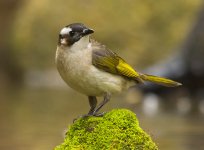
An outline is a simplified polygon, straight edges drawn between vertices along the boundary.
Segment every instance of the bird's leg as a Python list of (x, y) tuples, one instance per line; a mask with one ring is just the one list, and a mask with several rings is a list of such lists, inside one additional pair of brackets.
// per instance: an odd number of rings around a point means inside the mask
[(88, 96), (89, 101), (90, 109), (88, 113), (88, 114), (83, 115), (78, 117), (73, 120), (74, 123), (78, 118), (84, 118), (89, 116), (93, 116), (94, 114), (95, 109), (97, 105), (97, 98), (94, 96)]
[(111, 96), (109, 93), (106, 93), (104, 97), (104, 100), (100, 103), (98, 107), (96, 109), (97, 104), (97, 100), (95, 96), (88, 96), (90, 107), (91, 107), (88, 113), (88, 114), (83, 115), (74, 119), (73, 122), (75, 122), (78, 118), (82, 118), (90, 116), (94, 116), (99, 117), (104, 115), (104, 112), (102, 113), (97, 114), (98, 111), (110, 100)]
[(104, 99), (94, 111), (93, 114), (95, 116), (102, 116), (105, 114), (103, 113), (97, 114), (98, 111), (109, 101), (111, 97), (110, 93), (106, 93), (104, 97)]
[(88, 113), (88, 115), (93, 115), (93, 113), (97, 105), (97, 98), (94, 96), (88, 96), (89, 101), (90, 109)]

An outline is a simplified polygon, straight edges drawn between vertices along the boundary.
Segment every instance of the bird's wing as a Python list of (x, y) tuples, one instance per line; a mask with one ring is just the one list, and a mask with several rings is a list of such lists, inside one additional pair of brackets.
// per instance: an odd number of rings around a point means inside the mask
[(115, 53), (110, 50), (106, 49), (105, 46), (98, 44), (100, 43), (96, 43), (94, 44), (93, 45), (92, 60), (92, 64), (96, 67), (104, 71), (114, 74), (120, 75), (124, 77), (126, 77), (130, 79), (133, 79), (139, 82), (142, 82), (140, 78), (139, 73), (138, 73), (128, 64), (120, 57)]

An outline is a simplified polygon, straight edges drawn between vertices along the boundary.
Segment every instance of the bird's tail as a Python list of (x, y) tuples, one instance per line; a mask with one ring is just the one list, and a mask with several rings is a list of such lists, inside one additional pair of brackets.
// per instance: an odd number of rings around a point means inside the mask
[(174, 87), (182, 85), (181, 83), (175, 81), (165, 78), (151, 75), (143, 74), (140, 73), (139, 76), (142, 80), (154, 83), (160, 85), (168, 87)]

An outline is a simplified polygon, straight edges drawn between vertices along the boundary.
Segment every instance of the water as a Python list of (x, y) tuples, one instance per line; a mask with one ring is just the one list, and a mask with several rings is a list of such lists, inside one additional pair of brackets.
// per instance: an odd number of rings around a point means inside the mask
[[(72, 123), (73, 118), (88, 111), (88, 102), (85, 96), (84, 96), (72, 91), (63, 89), (28, 88), (19, 88), (21, 89), (10, 90), (2, 89), (0, 93), (0, 149), (5, 150), (48, 150), (52, 149), (63, 141), (63, 133), (67, 126)], [(190, 150), (194, 149), (199, 150), (204, 149), (204, 117), (198, 114), (190, 115), (180, 115), (174, 112), (167, 112), (163, 111), (152, 116), (144, 115), (141, 111), (141, 106), (127, 105), (126, 102), (116, 97), (105, 107), (105, 110), (109, 110), (113, 108), (128, 108), (133, 111), (135, 110), (139, 119), (141, 127), (152, 136), (153, 140), (156, 142), (160, 149), (171, 150)]]

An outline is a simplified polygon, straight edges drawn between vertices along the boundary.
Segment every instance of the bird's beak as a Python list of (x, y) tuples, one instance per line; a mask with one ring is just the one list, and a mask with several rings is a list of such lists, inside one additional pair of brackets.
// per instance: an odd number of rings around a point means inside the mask
[(84, 29), (82, 35), (84, 36), (94, 33), (94, 30), (90, 29), (86, 28), (88, 29)]

